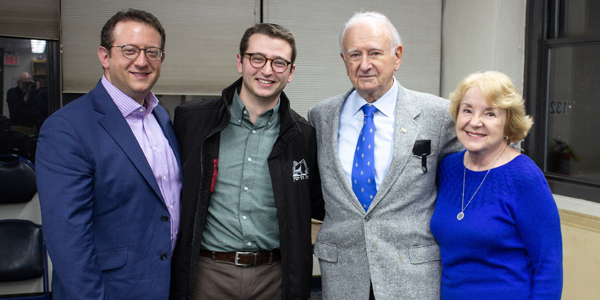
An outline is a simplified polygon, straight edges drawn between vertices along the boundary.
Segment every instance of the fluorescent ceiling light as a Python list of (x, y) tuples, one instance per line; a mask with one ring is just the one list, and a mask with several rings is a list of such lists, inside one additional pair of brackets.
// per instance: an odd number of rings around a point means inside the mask
[(31, 41), (30, 39), (31, 45), (32, 53), (44, 53), (45, 51), (46, 45), (46, 41), (44, 40), (36, 40), (32, 39)]

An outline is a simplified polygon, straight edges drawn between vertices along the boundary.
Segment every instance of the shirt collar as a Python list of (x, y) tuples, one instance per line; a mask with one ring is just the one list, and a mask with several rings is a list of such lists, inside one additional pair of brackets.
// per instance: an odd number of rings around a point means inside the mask
[(231, 106), (231, 112), (232, 116), (231, 121), (235, 120), (237, 124), (238, 123), (240, 123), (237, 121), (241, 121), (245, 107), (245, 106), (239, 97), (237, 90), (236, 90), (233, 96), (233, 98)]
[(139, 116), (138, 115), (142, 118), (153, 112), (152, 111), (158, 104), (158, 100), (154, 94), (150, 91), (144, 99), (143, 105), (141, 105), (136, 101), (132, 98), (124, 93), (116, 87), (103, 75), (101, 81), (103, 86), (110, 96), (123, 116), (126, 117), (135, 112), (137, 113), (133, 115)]
[[(398, 90), (398, 86), (395, 77), (393, 77), (393, 83), (391, 88), (381, 97), (371, 104), (377, 108), (381, 113), (387, 117), (393, 117), (397, 101)], [(347, 101), (351, 108), (354, 116), (361, 108), (363, 106), (368, 103), (365, 99), (360, 96), (355, 89), (348, 97)]]
[[(249, 120), (249, 115), (247, 114), (247, 110), (244, 104), (239, 97), (238, 91), (236, 90), (233, 96), (231, 107), (231, 114), (232, 116), (230, 122), (236, 124), (240, 124), (243, 119)], [(259, 117), (255, 125), (257, 128), (265, 126), (268, 128), (274, 125), (278, 120), (280, 104), (279, 98), (277, 104), (273, 108), (266, 111)], [(243, 113), (246, 112), (246, 114)]]

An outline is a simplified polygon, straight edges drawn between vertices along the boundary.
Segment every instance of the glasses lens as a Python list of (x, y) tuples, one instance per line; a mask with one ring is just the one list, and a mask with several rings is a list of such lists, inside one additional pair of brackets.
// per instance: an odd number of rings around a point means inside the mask
[(159, 60), (162, 56), (162, 51), (160, 48), (154, 47), (150, 47), (145, 50), (147, 58), (150, 60)]
[(254, 54), (250, 56), (250, 62), (252, 65), (253, 66), (257, 68), (261, 68), (264, 66), (266, 62), (266, 58), (263, 56), (259, 54)]
[(281, 59), (276, 59), (272, 61), (272, 66), (275, 71), (281, 73), (285, 72), (288, 66), (288, 64), (285, 60)]
[(129, 59), (135, 59), (139, 54), (140, 50), (137, 46), (131, 45), (126, 45), (122, 47), (122, 52), (125, 57)]

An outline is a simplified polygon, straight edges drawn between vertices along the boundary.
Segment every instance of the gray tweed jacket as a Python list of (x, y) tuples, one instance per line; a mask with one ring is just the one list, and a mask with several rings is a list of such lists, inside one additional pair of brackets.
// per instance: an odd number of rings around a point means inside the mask
[[(449, 101), (433, 95), (407, 90), (398, 83), (399, 89), (397, 100), (394, 137), (394, 152), (390, 167), (368, 211), (364, 211), (345, 176), (337, 154), (339, 115), (343, 103), (353, 89), (343, 95), (339, 95), (321, 102), (309, 110), (308, 118), (317, 131), (318, 161), (322, 182), (326, 214), (323, 225), (317, 237), (314, 254), (319, 259), (322, 277), (324, 299), (368, 299), (371, 280), (376, 300), (395, 299), (440, 299), (441, 266), (439, 248), (430, 231), (429, 225), (437, 194), (436, 179), (436, 170), (439, 163), (447, 154), (461, 150), (462, 146), (456, 137), (453, 120), (447, 111)], [(413, 147), (419, 140), (430, 140), (431, 150), (427, 158), (427, 173), (422, 170), (422, 157), (413, 154)]]

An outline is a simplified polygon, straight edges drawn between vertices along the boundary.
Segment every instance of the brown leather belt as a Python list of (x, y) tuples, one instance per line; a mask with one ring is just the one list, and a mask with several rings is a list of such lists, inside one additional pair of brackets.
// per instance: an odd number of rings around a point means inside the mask
[(281, 260), (280, 250), (276, 249), (272, 251), (254, 252), (217, 252), (201, 249), (199, 255), (210, 258), (216, 261), (219, 261), (232, 263), (237, 266), (250, 266), (262, 264), (269, 263)]

